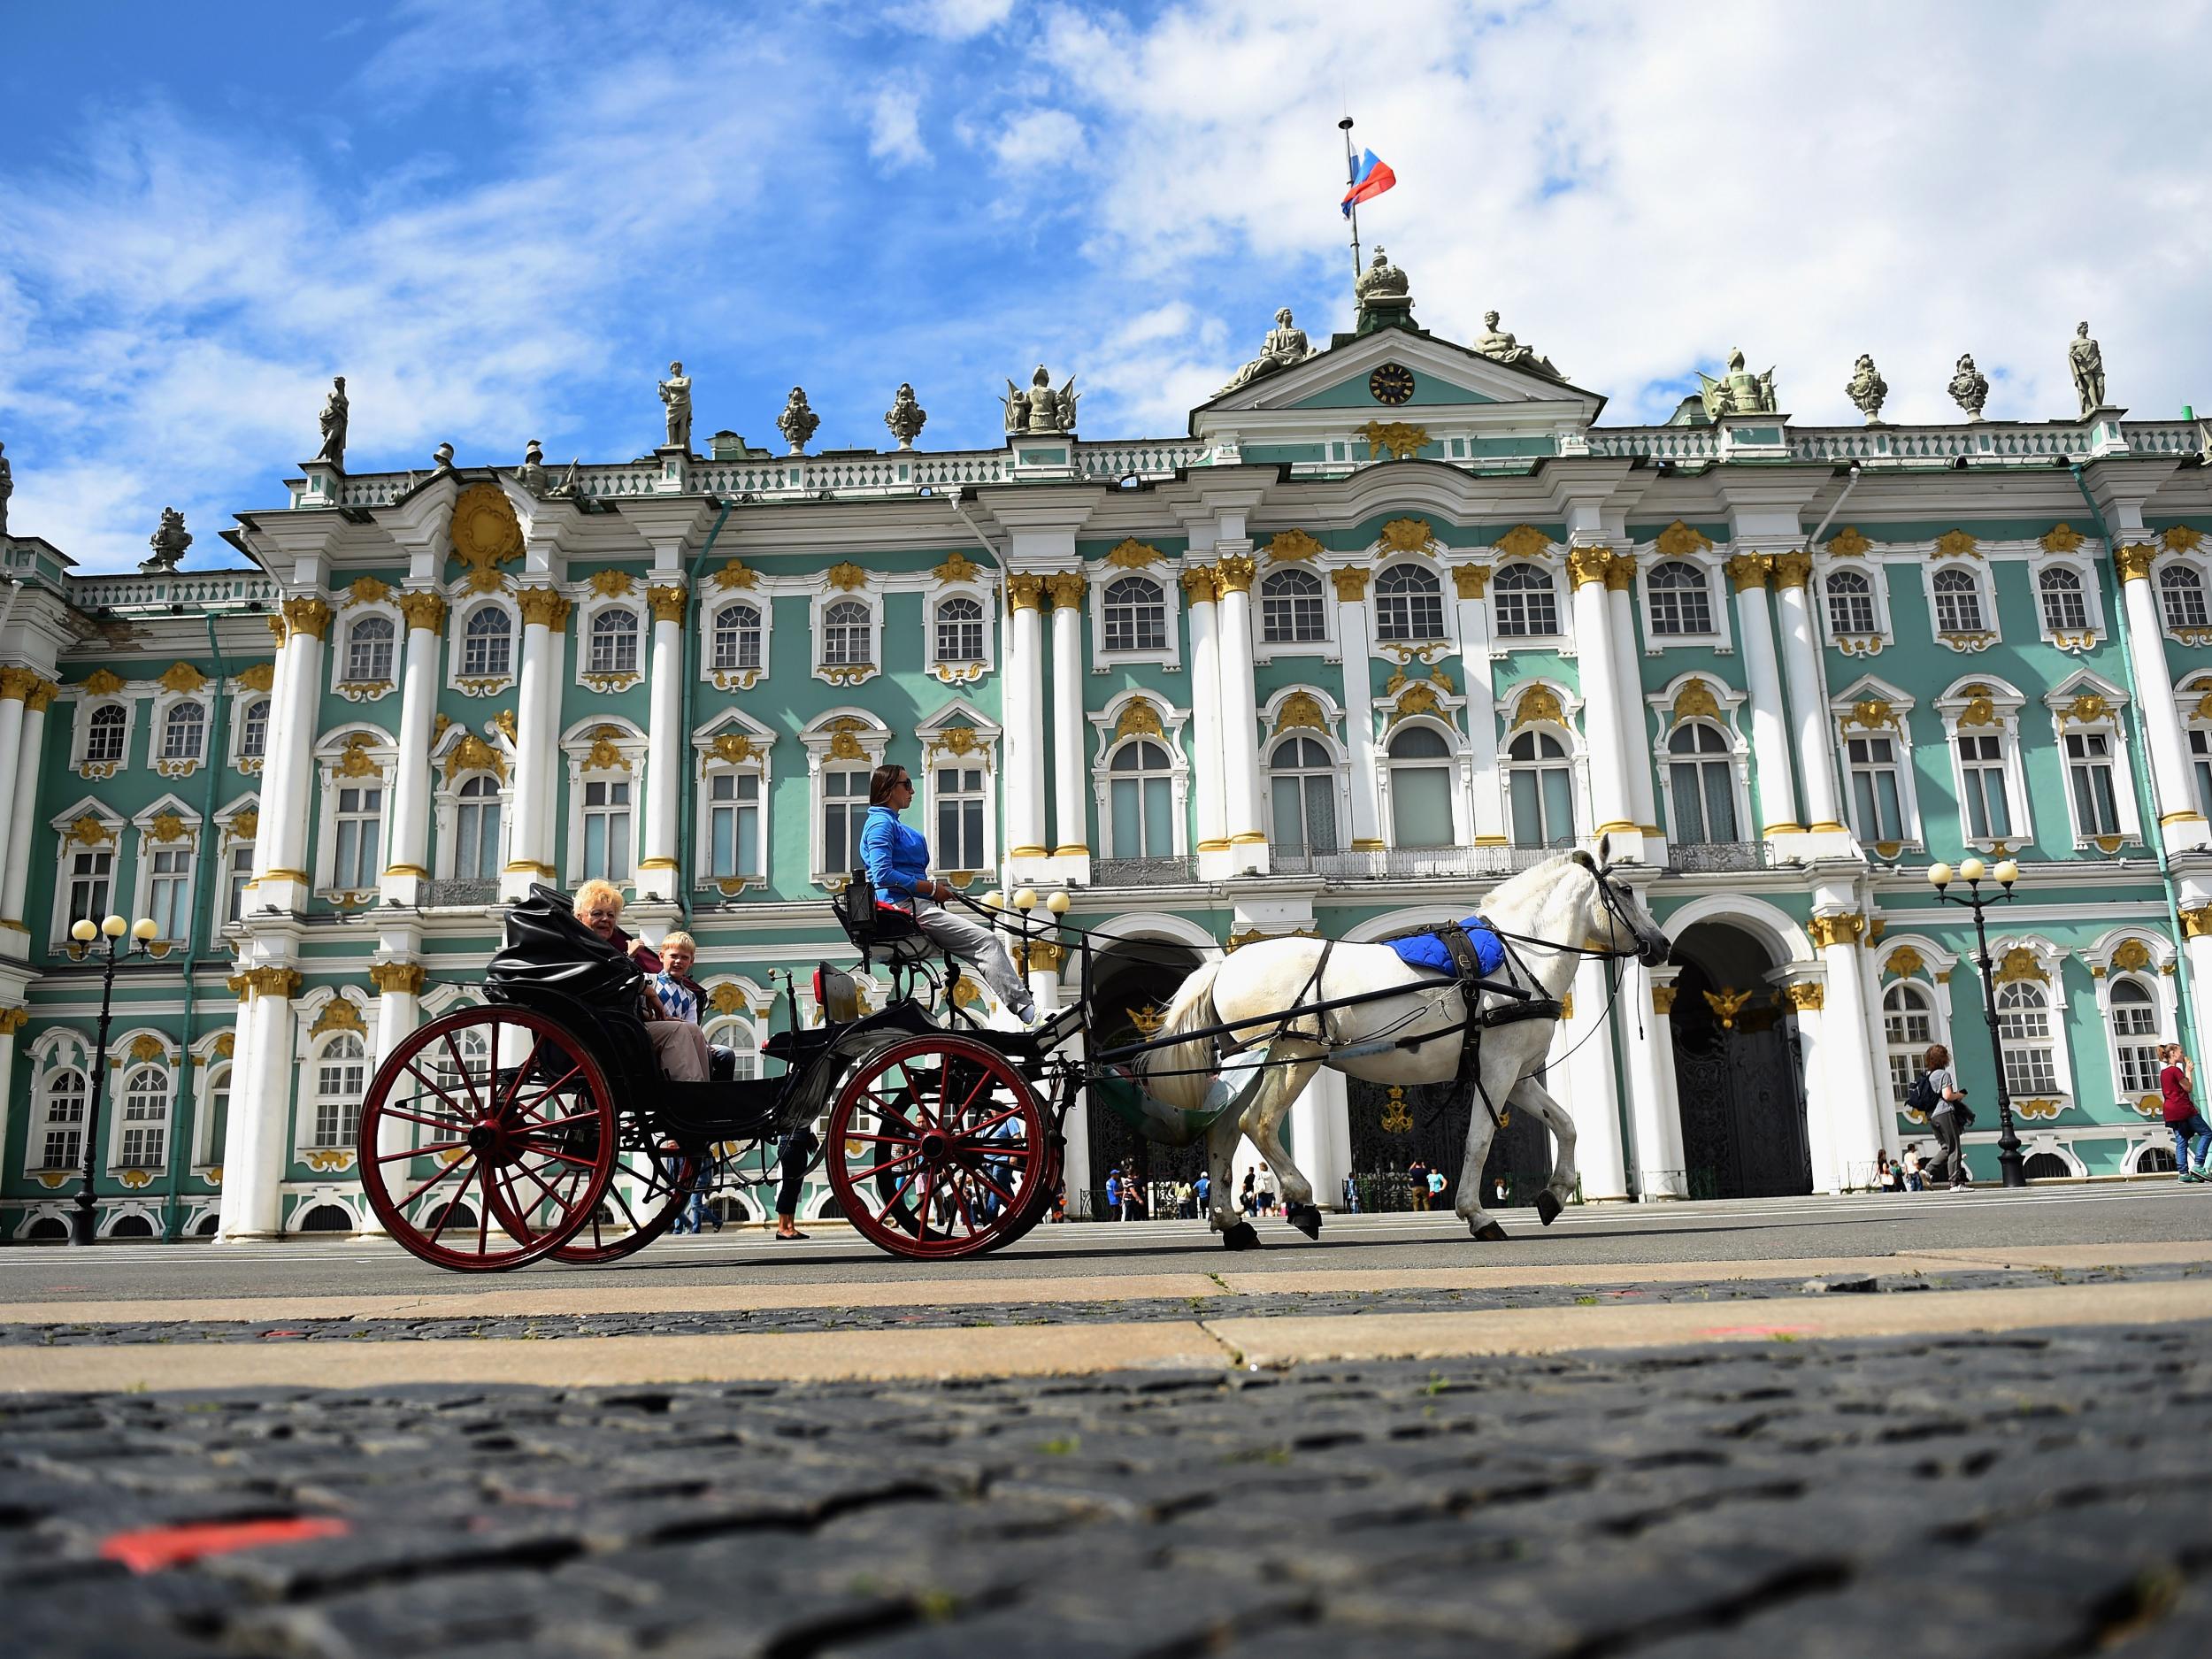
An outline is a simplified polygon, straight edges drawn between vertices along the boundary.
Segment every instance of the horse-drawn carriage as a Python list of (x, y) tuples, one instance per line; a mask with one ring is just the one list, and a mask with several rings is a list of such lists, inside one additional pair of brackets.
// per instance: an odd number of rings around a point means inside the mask
[[(1596, 879), (1579, 895), (1533, 904), (1559, 933), (1512, 933), (1524, 946), (1502, 979), (1422, 974), (1382, 947), (1285, 939), (1202, 967), (1171, 1004), (1159, 1036), (1102, 1053), (1089, 1027), (1090, 938), (1023, 910), (1006, 916), (1025, 932), (1071, 934), (1082, 969), (1079, 1000), (1034, 1032), (994, 1029), (956, 1002), (954, 965), (856, 872), (834, 905), (865, 977), (881, 959), (892, 976), (886, 1006), (867, 1010), (860, 978), (824, 964), (814, 974), (817, 1025), (802, 1026), (795, 985), (784, 975), (785, 1026), (764, 1048), (781, 1074), (684, 1084), (662, 1078), (635, 1008), (635, 971), (582, 927), (561, 895), (543, 887), (508, 912), (507, 943), (487, 971), (486, 1002), (427, 1021), (396, 1044), (367, 1087), (359, 1124), (359, 1165), (367, 1198), (383, 1227), (420, 1259), (456, 1271), (502, 1271), (543, 1258), (588, 1264), (626, 1257), (665, 1232), (695, 1192), (774, 1180), (778, 1149), (822, 1120), (819, 1156), (844, 1219), (886, 1252), (914, 1259), (956, 1259), (1004, 1248), (1043, 1221), (1059, 1194), (1065, 1116), (1094, 1087), (1148, 1138), (1183, 1145), (1205, 1136), (1214, 1162), (1215, 1224), (1235, 1247), (1258, 1241), (1228, 1210), (1227, 1161), (1240, 1134), (1250, 1136), (1278, 1172), (1294, 1225), (1317, 1235), (1311, 1191), (1275, 1133), (1283, 1111), (1321, 1063), (1387, 1082), (1466, 1078), (1491, 1110), (1475, 1113), (1468, 1152), (1476, 1170), (1502, 1112), (1519, 1103), (1541, 1113), (1560, 1143), (1547, 1221), (1572, 1187), (1572, 1123), (1529, 1077), (1527, 1036), (1558, 1016), (1558, 995), (1582, 955), (1651, 957), (1665, 941), (1600, 864), (1577, 853), (1542, 868), (1578, 861)], [(1477, 1237), (1502, 1233), (1463, 1201)]]

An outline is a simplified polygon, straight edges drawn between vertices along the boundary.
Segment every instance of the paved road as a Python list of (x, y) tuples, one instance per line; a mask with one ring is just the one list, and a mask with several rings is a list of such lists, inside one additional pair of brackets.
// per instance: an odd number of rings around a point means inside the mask
[[(1268, 1248), (1230, 1255), (1199, 1221), (1044, 1226), (1016, 1247), (983, 1261), (930, 1266), (890, 1259), (838, 1228), (823, 1228), (803, 1244), (777, 1244), (758, 1232), (659, 1240), (628, 1263), (588, 1271), (541, 1263), (495, 1281), (542, 1290), (574, 1284), (603, 1291), (626, 1282), (658, 1290), (704, 1284), (850, 1284), (933, 1273), (956, 1285), (990, 1279), (1226, 1271), (1243, 1272), (1555, 1264), (1591, 1265), (1870, 1256), (1944, 1248), (2169, 1241), (2212, 1237), (2212, 1189), (2146, 1183), (2115, 1186), (1640, 1206), (1591, 1206), (1571, 1210), (1547, 1231), (1526, 1211), (1511, 1212), (1509, 1241), (1479, 1245), (1453, 1216), (1330, 1217), (1317, 1245), (1275, 1220), (1263, 1229)], [(58, 1248), (0, 1250), (0, 1301), (476, 1293), (487, 1280), (427, 1268), (388, 1243), (282, 1243), (250, 1246), (111, 1246), (78, 1253)]]

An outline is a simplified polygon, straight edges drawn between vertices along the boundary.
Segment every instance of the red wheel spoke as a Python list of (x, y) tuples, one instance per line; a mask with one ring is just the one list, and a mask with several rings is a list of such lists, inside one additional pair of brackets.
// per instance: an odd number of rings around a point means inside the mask
[(465, 1118), (443, 1119), (425, 1117), (409, 1111), (399, 1106), (388, 1103), (382, 1109), (382, 1115), (434, 1128), (466, 1130), (473, 1125), (472, 1121)]
[(403, 1212), (426, 1193), (458, 1170), (467, 1160), (457, 1159), (450, 1164), (443, 1165), (439, 1171), (398, 1202), (395, 1208)]
[(442, 1152), (464, 1148), (468, 1144), (465, 1141), (453, 1141), (426, 1145), (392, 1153), (380, 1154), (374, 1161), (379, 1164), (426, 1156), (434, 1156)]
[(561, 1118), (536, 1120), (526, 1125), (526, 1130), (533, 1133), (577, 1124), (596, 1124), (599, 1120), (599, 1115), (595, 1110)]
[[(444, 1046), (451, 1059), (454, 1071), (466, 1091), (471, 1108), (475, 1114), (481, 1117), (485, 1104), (477, 1094), (473, 1079), (454, 1038), (453, 1033), (449, 1030), (443, 1033)], [(445, 1091), (431, 1082), (433, 1091), (443, 1095)], [(418, 1078), (423, 1075), (410, 1060), (410, 1069), (415, 1071)], [(495, 1057), (495, 1043), (492, 1051)]]
[(854, 1180), (863, 1180), (894, 1169), (921, 1156), (920, 1151), (917, 1149), (861, 1171), (852, 1172), (851, 1177)]
[(917, 1240), (926, 1242), (928, 1237), (931, 1207), (931, 1196), (934, 1182), (934, 1172), (925, 1166), (922, 1174), (922, 1185), (917, 1205), (918, 1225)]
[(919, 1136), (910, 1133), (903, 1136), (870, 1134), (856, 1132), (849, 1132), (841, 1138), (849, 1141), (899, 1145), (912, 1145), (918, 1141)]

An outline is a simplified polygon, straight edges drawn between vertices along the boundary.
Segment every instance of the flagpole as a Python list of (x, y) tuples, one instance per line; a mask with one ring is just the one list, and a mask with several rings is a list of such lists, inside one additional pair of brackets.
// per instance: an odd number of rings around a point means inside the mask
[[(1356, 287), (1363, 268), (1357, 216), (1357, 203), (1354, 202), (1350, 207), (1351, 242), (1354, 282)], [(1338, 124), (1344, 135), (1348, 172), (1348, 192), (1356, 178), (1356, 162), (1352, 144), (1351, 131), (1354, 125), (1353, 119), (1348, 115)]]

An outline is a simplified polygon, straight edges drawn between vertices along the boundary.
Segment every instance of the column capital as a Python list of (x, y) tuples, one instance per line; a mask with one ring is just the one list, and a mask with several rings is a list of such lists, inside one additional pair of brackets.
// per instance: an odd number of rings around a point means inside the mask
[(1723, 566), (1733, 589), (1739, 593), (1765, 588), (1774, 570), (1774, 556), (1766, 554), (1740, 554), (1727, 559)]
[(687, 604), (687, 590), (682, 584), (659, 584), (648, 587), (648, 600), (655, 622), (671, 622), (681, 625), (685, 619)]
[(303, 987), (303, 978), (297, 971), (289, 967), (265, 966), (248, 969), (240, 976), (245, 994), (250, 997), (270, 996), (287, 999), (297, 996)]
[(1045, 578), (1034, 573), (1013, 573), (1006, 578), (1007, 598), (1010, 611), (1041, 610)]
[(427, 591), (412, 591), (401, 594), (396, 601), (410, 630), (422, 629), (435, 633), (442, 629), (449, 605), (442, 594)]
[(38, 685), (41, 678), (35, 671), (21, 667), (0, 668), (0, 701), (25, 701)]
[(1567, 556), (1566, 564), (1572, 587), (1578, 588), (1587, 585), (1604, 583), (1616, 556), (1605, 546), (1581, 546), (1571, 549)]
[(2114, 551), (2115, 564), (2123, 582), (2147, 580), (2151, 564), (2158, 550), (2155, 547), (2143, 542), (2120, 545)]
[(1048, 578), (1045, 584), (1054, 610), (1080, 610), (1087, 595), (1088, 580), (1083, 571), (1076, 570), (1056, 573)]
[(1678, 987), (1671, 983), (1663, 985), (1655, 982), (1650, 987), (1650, 995), (1653, 1009), (1655, 1015), (1663, 1018), (1671, 1015)]
[(2212, 937), (2212, 903), (2200, 907), (2184, 910), (2178, 912), (2185, 938)]
[(1865, 927), (1864, 919), (1854, 912), (1814, 916), (1808, 926), (1809, 934), (1816, 949), (1824, 949), (1837, 945), (1856, 945)]
[(1636, 557), (1632, 554), (1615, 554), (1608, 564), (1604, 582), (1609, 591), (1626, 592), (1632, 588), (1638, 565)]
[(1220, 557), (1214, 569), (1219, 589), (1224, 597), (1232, 593), (1248, 593), (1256, 572), (1256, 562), (1249, 555), (1232, 553)]
[(302, 597), (285, 600), (282, 605), (282, 621), (291, 633), (306, 634), (318, 640), (326, 637), (333, 617), (331, 606), (320, 597)]
[(1824, 984), (1819, 981), (1805, 980), (1786, 986), (1782, 994), (1791, 1007), (1799, 1012), (1821, 1010), (1824, 1005)]
[(556, 630), (565, 627), (571, 608), (570, 602), (552, 587), (523, 588), (517, 593), (517, 602), (526, 626), (536, 626)]
[(1452, 566), (1452, 575), (1457, 597), (1463, 600), (1482, 600), (1486, 595), (1487, 583), (1493, 572), (1491, 565), (1470, 564)]
[(1341, 603), (1361, 603), (1365, 602), (1370, 574), (1364, 567), (1344, 567), (1332, 571), (1331, 577), (1336, 597)]
[(426, 970), (421, 962), (394, 962), (372, 964), (368, 973), (373, 985), (380, 995), (391, 994), (419, 996), (424, 987)]
[(1179, 579), (1188, 603), (1194, 606), (1217, 603), (1219, 592), (1217, 572), (1209, 567), (1194, 566), (1183, 570)]
[(1771, 569), (1776, 588), (1779, 590), (1804, 588), (1809, 580), (1812, 566), (1811, 554), (1801, 550), (1795, 550), (1770, 556), (1772, 562)]
[(26, 695), (27, 711), (42, 713), (48, 710), (61, 688), (58, 682), (42, 677)]

